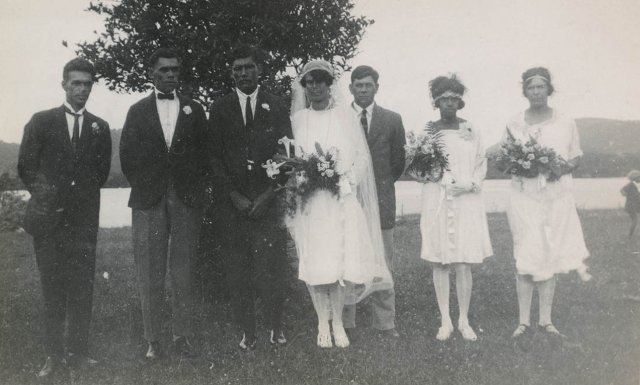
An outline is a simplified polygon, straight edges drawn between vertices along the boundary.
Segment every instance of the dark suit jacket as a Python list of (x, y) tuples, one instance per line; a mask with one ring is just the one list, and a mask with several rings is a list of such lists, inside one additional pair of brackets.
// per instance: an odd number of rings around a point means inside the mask
[(389, 229), (395, 227), (396, 206), (394, 182), (403, 174), (405, 163), (405, 133), (401, 117), (398, 113), (383, 108), (375, 104), (373, 110), (367, 139), (371, 154), (379, 203), (381, 225), (382, 229)]
[(206, 151), (207, 131), (206, 116), (203, 108), (197, 103), (186, 97), (179, 95), (180, 108), (170, 149), (167, 148), (156, 104), (155, 92), (132, 106), (129, 110), (123, 128), (120, 145), (120, 156), (122, 171), (132, 187), (128, 206), (134, 209), (147, 209), (156, 205), (162, 198), (171, 182), (180, 199), (189, 207), (199, 207), (204, 203), (206, 180), (208, 172), (208, 164)]
[[(277, 143), (279, 139), (285, 136), (292, 138), (291, 124), (288, 112), (280, 98), (259, 89), (252, 129), (248, 130), (245, 126), (238, 96), (235, 91), (223, 98), (213, 105), (209, 118), (211, 139), (211, 158), (214, 176), (214, 183), (219, 203), (230, 204), (230, 193), (236, 191), (252, 200), (265, 191), (273, 181), (269, 179), (261, 165), (277, 153), (285, 151), (283, 145)], [(247, 161), (249, 157), (254, 161), (253, 170), (247, 170)]]
[(25, 220), (25, 230), (34, 235), (44, 235), (49, 231), (54, 230), (63, 216), (73, 216), (71, 223), (88, 227), (92, 233), (97, 233), (100, 203), (100, 189), (108, 177), (111, 159), (111, 137), (108, 123), (85, 110), (77, 149), (74, 155), (64, 109), (64, 105), (53, 109), (36, 113), (26, 125), (19, 153), (18, 173), (31, 195)]
[(640, 213), (640, 193), (634, 182), (630, 182), (622, 188), (621, 193), (626, 197), (625, 206), (625, 210), (630, 213)]

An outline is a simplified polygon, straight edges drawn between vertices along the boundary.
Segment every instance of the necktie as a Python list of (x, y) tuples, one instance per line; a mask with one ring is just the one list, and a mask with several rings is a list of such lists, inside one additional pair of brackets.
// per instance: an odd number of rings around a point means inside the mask
[(157, 98), (160, 100), (173, 100), (174, 98), (174, 94), (172, 93), (164, 93), (158, 92), (157, 94)]
[(73, 112), (69, 109), (65, 107), (65, 112), (74, 116), (73, 132), (72, 134), (71, 143), (73, 151), (75, 152), (77, 148), (77, 146), (79, 139), (79, 119), (82, 115), (82, 113), (75, 113)]
[(248, 127), (252, 126), (253, 120), (253, 115), (251, 105), (251, 98), (249, 95), (246, 100), (245, 115), (246, 120), (245, 124), (247, 128)]
[(367, 115), (367, 111), (364, 109), (363, 108), (361, 115), (360, 122), (365, 134), (365, 136), (368, 136), (368, 128)]

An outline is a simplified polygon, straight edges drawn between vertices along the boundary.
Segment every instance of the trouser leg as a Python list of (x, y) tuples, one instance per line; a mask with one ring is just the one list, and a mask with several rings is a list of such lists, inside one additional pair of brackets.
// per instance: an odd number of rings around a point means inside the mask
[(89, 228), (75, 228), (69, 237), (70, 241), (67, 264), (68, 278), (67, 310), (68, 316), (68, 343), (69, 353), (87, 355), (91, 319), (95, 269), (95, 260), (97, 231)]
[(185, 205), (177, 196), (174, 190), (170, 187), (167, 198), (167, 208), (169, 220), (170, 236), (169, 270), (171, 275), (173, 323), (173, 336), (184, 336), (188, 337), (193, 335), (193, 272), (197, 256), (197, 251), (200, 229), (202, 221), (202, 210), (198, 208), (192, 208)]
[(34, 237), (34, 246), (38, 268), (40, 275), (44, 306), (44, 315), (43, 319), (44, 331), (44, 341), (45, 351), (48, 356), (63, 358), (64, 353), (64, 327), (66, 312), (66, 306), (67, 300), (66, 295), (67, 277), (65, 273), (65, 263), (63, 255), (60, 252), (57, 237), (48, 235)]
[(159, 341), (162, 323), (161, 317), (165, 296), (165, 281), (167, 261), (168, 233), (168, 226), (166, 208), (166, 198), (162, 198), (158, 205), (149, 209), (142, 210), (132, 209), (132, 225), (135, 263), (144, 324), (144, 337), (148, 342)]
[[(379, 330), (387, 330), (395, 328), (395, 291), (393, 287), (392, 289), (373, 292), (371, 296), (373, 327)], [(393, 274), (395, 267), (394, 238), (393, 239), (394, 229), (382, 229), (382, 236), (385, 252), (385, 257), (388, 268)], [(355, 316), (353, 324), (355, 327)]]

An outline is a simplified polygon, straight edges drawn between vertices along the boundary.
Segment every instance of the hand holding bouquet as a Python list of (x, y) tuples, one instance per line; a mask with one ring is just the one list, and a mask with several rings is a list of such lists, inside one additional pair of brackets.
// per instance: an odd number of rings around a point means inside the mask
[(567, 162), (552, 149), (541, 145), (534, 138), (530, 137), (528, 141), (524, 143), (516, 138), (509, 132), (507, 138), (501, 145), (499, 151), (491, 157), (496, 161), (499, 169), (506, 174), (518, 176), (526, 178), (534, 178), (542, 175), (549, 181), (556, 181), (565, 173), (564, 170), (567, 169)]
[(407, 136), (407, 144), (405, 145), (407, 164), (406, 173), (418, 181), (423, 183), (430, 182), (439, 182), (448, 168), (448, 156), (445, 152), (444, 145), (441, 137), (441, 133), (435, 131), (430, 123), (424, 131), (418, 136), (413, 132), (409, 132)]

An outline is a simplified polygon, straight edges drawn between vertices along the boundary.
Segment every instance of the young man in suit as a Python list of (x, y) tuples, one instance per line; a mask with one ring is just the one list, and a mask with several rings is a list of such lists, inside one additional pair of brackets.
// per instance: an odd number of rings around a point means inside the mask
[(179, 355), (190, 358), (198, 355), (192, 344), (193, 332), (193, 310), (192, 287), (193, 268), (196, 258), (208, 166), (206, 155), (207, 130), (205, 113), (202, 107), (191, 99), (177, 93), (181, 64), (179, 55), (171, 49), (161, 48), (152, 54), (149, 60), (149, 71), (154, 87), (153, 92), (130, 108), (123, 129), (120, 145), (120, 155), (122, 170), (131, 186), (129, 205), (132, 209), (132, 224), (135, 261), (143, 316), (144, 336), (149, 344), (144, 358), (152, 361), (162, 357), (165, 353), (160, 342), (162, 322), (161, 317), (165, 294), (165, 278), (168, 267), (170, 272), (173, 292), (172, 299), (172, 326), (174, 347)]
[(217, 210), (224, 219), (225, 233), (223, 248), (225, 256), (225, 265), (232, 302), (237, 321), (244, 334), (239, 345), (243, 351), (253, 350), (257, 342), (254, 302), (254, 290), (258, 291), (262, 298), (270, 333), (270, 342), (275, 345), (287, 343), (282, 326), (282, 314), (285, 295), (285, 281), (287, 265), (286, 234), (281, 225), (281, 213), (276, 204), (273, 181), (269, 179), (261, 165), (285, 148), (277, 142), (283, 136), (292, 137), (288, 111), (281, 99), (262, 90), (257, 83), (262, 68), (258, 50), (243, 46), (233, 50), (231, 70), (236, 87), (233, 92), (217, 102), (212, 108), (210, 116), (211, 149)]
[[(376, 94), (379, 88), (378, 80), (379, 76), (378, 72), (370, 66), (358, 66), (351, 72), (351, 82), (349, 89), (354, 98), (352, 105), (353, 112), (359, 121), (366, 136), (371, 155), (379, 204), (380, 219), (386, 260), (389, 269), (392, 273), (394, 269), (394, 255), (393, 232), (395, 224), (396, 201), (394, 183), (403, 174), (405, 163), (405, 132), (400, 115), (377, 105), (374, 100)], [(371, 294), (373, 327), (392, 337), (400, 337), (395, 327), (395, 291), (391, 289), (384, 291), (378, 291)], [(355, 305), (346, 306), (343, 316), (344, 328), (355, 328), (356, 309)]]
[[(89, 356), (88, 345), (91, 316), (100, 203), (100, 189), (108, 177), (111, 158), (111, 137), (108, 123), (84, 109), (94, 83), (95, 69), (91, 63), (81, 58), (75, 58), (64, 66), (62, 84), (66, 97), (62, 106), (36, 113), (25, 127), (19, 154), (18, 167), (19, 175), (31, 195), (25, 219), (25, 229), (32, 235), (44, 300), (44, 343), (47, 356), (45, 364), (37, 376), (50, 379), (64, 370), (67, 360), (72, 367), (87, 367), (98, 363)], [(65, 339), (65, 320), (68, 332)], [(65, 345), (69, 355), (65, 355)]]

